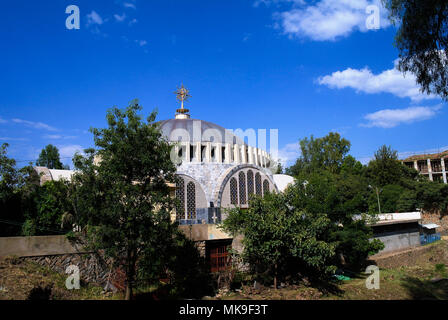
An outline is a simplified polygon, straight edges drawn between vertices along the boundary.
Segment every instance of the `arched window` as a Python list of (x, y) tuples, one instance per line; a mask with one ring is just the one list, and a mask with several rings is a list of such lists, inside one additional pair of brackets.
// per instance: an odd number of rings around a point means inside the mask
[(247, 175), (247, 180), (248, 196), (249, 200), (251, 199), (251, 195), (255, 194), (254, 193), (254, 177), (253, 172), (252, 170), (248, 170)]
[(269, 182), (266, 178), (263, 182), (263, 194), (265, 195), (270, 192), (269, 183)]
[(176, 198), (179, 202), (176, 207), (176, 220), (185, 219), (185, 184), (184, 179), (180, 178), (179, 177), (179, 181), (177, 185), (176, 184), (176, 189), (175, 194), (176, 192)]
[(237, 182), (235, 178), (233, 176), (230, 180), (230, 196), (231, 204), (237, 205), (238, 203), (237, 185)]
[(239, 176), (239, 192), (240, 204), (245, 204), (247, 203), (246, 198), (246, 179), (245, 175), (243, 171), (240, 171)]
[(255, 180), (256, 192), (257, 195), (262, 196), (262, 189), (261, 180), (261, 176), (259, 172), (257, 172), (255, 176)]
[(196, 217), (196, 212), (195, 193), (195, 185), (193, 182), (189, 182), (187, 185), (187, 219), (195, 219)]

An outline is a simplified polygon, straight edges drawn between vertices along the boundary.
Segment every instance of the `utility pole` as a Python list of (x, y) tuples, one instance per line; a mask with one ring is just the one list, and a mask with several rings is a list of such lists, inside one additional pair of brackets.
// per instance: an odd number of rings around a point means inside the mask
[[(378, 207), (379, 214), (381, 214), (381, 210), (380, 203), (379, 192), (382, 190), (377, 189), (379, 188), (375, 186), (376, 193), (377, 197)], [(373, 188), (370, 184), (369, 187), (371, 189)]]

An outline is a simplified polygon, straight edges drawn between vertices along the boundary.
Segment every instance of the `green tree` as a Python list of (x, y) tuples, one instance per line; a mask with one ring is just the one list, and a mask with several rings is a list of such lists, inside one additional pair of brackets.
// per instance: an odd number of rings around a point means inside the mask
[(69, 169), (61, 163), (58, 148), (50, 144), (43, 149), (42, 150), (36, 163), (37, 166), (41, 166), (46, 167), (50, 169)]
[(58, 181), (46, 181), (43, 185), (36, 188), (33, 197), (34, 204), (31, 209), (24, 212), (26, 220), (23, 229), (22, 234), (26, 236), (40, 235), (59, 234), (65, 233), (71, 229), (71, 224), (66, 222), (72, 214), (71, 213), (71, 206), (68, 197), (68, 191), (67, 182), (63, 180)]
[[(75, 221), (83, 228), (89, 247), (96, 250), (103, 249), (105, 254), (110, 257), (123, 268), (126, 275), (126, 299), (131, 299), (136, 278), (138, 261), (144, 261), (144, 256), (150, 248), (157, 248), (156, 252), (160, 255), (164, 253), (166, 243), (172, 242), (175, 225), (171, 223), (170, 214), (174, 207), (168, 183), (175, 182), (176, 167), (170, 159), (171, 145), (163, 138), (158, 126), (155, 122), (156, 112), (152, 112), (144, 122), (137, 112), (142, 109), (134, 99), (125, 110), (113, 108), (107, 112), (108, 127), (103, 129), (91, 129), (97, 150), (87, 150), (84, 156), (77, 154), (74, 159), (75, 166), (79, 171), (74, 175), (70, 195), (73, 200)], [(157, 255), (151, 255), (157, 259)]]
[(275, 170), (274, 174), (283, 174), (284, 169), (283, 168), (282, 164), (279, 162), (277, 165), (276, 172)]
[(333, 173), (339, 172), (340, 169), (346, 155), (350, 149), (350, 142), (342, 137), (337, 133), (330, 132), (329, 134), (321, 138), (314, 138), (313, 136), (300, 140), (301, 154), (294, 165), (288, 168), (287, 173), (294, 176), (299, 175), (302, 171), (309, 172), (316, 170), (322, 170), (320, 169), (328, 170)]
[[(369, 162), (367, 169), (367, 173), (370, 179), (372, 185), (376, 187), (381, 187), (390, 184), (399, 184), (402, 179), (408, 176), (408, 178), (412, 178), (412, 172), (398, 160), (398, 156), (397, 151), (393, 150), (390, 146), (383, 145), (376, 151), (374, 155), (374, 159)], [(412, 169), (411, 170), (415, 171), (415, 175), (417, 172)]]
[(324, 214), (313, 214), (298, 209), (289, 201), (290, 197), (285, 194), (273, 194), (266, 194), (264, 198), (256, 197), (251, 201), (249, 209), (244, 210), (236, 208), (230, 210), (228, 216), (223, 222), (222, 228), (228, 232), (235, 234), (242, 234), (244, 237), (242, 241), (244, 246), (242, 254), (243, 261), (247, 263), (255, 274), (259, 275), (265, 273), (271, 275), (274, 281), (274, 287), (277, 287), (278, 278), (292, 272), (297, 276), (299, 272), (315, 278), (324, 278), (332, 273), (336, 268), (329, 262), (334, 255), (335, 243), (326, 242), (324, 238), (331, 226), (331, 220)]
[(32, 205), (32, 196), (34, 191), (38, 184), (36, 176), (32, 174), (33, 170), (31, 164), (18, 169), (16, 165), (16, 161), (12, 158), (9, 158), (7, 154), (8, 144), (5, 143), (0, 146), (0, 231), (0, 235), (5, 236), (15, 236), (20, 235), (22, 225), (25, 219), (24, 212), (28, 210)]
[(447, 64), (448, 60), (446, 54), (448, 47), (448, 4), (446, 0), (383, 0), (383, 2), (390, 12), (390, 18), (398, 27), (397, 33), (395, 39), (395, 44), (399, 51), (399, 56), (398, 69), (403, 72), (412, 72), (416, 77), (417, 82), (421, 87), (423, 92), (436, 94), (440, 95), (443, 99), (447, 100), (448, 96), (448, 71)]
[(336, 254), (333, 263), (340, 266), (347, 262), (352, 268), (360, 268), (368, 256), (377, 252), (383, 248), (383, 244), (378, 240), (370, 241), (373, 235), (370, 227), (365, 224), (365, 221), (355, 220), (356, 216), (368, 212), (368, 204), (369, 190), (366, 178), (359, 176), (343, 174), (336, 174), (326, 171), (318, 171), (311, 174), (298, 177), (296, 184), (288, 189), (288, 191), (292, 205), (299, 210), (315, 215), (324, 214), (330, 219), (331, 223), (326, 234), (325, 240), (336, 244), (335, 249)]

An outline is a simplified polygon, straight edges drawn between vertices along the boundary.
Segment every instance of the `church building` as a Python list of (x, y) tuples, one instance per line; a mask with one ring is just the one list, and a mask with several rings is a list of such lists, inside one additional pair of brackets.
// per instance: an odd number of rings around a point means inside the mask
[[(181, 203), (172, 217), (187, 236), (198, 243), (198, 246), (210, 261), (213, 273), (226, 267), (228, 247), (232, 246), (237, 249), (240, 245), (240, 241), (223, 232), (217, 226), (225, 217), (225, 209), (233, 207), (248, 208), (251, 195), (263, 196), (270, 192), (282, 192), (288, 184), (293, 182), (293, 177), (281, 174), (272, 174), (271, 169), (275, 162), (265, 150), (249, 145), (231, 131), (211, 122), (191, 118), (188, 109), (184, 108), (184, 103), (189, 97), (188, 90), (182, 86), (176, 93), (178, 99), (181, 103), (181, 108), (176, 110), (174, 119), (163, 120), (159, 122), (161, 132), (174, 146), (171, 159), (178, 164), (177, 171), (179, 182), (173, 189), (173, 194)], [(50, 180), (69, 179), (73, 171), (67, 170), (54, 170), (42, 167), (35, 167), (36, 171), (41, 174), (41, 183)]]

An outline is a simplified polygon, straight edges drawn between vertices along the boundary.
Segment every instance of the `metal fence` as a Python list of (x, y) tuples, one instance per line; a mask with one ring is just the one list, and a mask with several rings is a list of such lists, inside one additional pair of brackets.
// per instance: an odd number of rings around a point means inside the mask
[(434, 233), (436, 234), (432, 234), (420, 235), (420, 241), (421, 245), (423, 245), (435, 242), (436, 241), (441, 240), (441, 236), (440, 233)]

